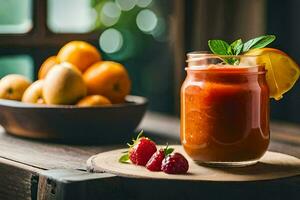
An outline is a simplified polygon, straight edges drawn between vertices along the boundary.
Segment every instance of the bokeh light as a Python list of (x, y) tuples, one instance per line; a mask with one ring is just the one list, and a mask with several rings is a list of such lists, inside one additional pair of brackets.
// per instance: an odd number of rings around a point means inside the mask
[(134, 8), (136, 4), (136, 0), (116, 0), (116, 2), (119, 6), (121, 9), (121, 10), (128, 11)]
[(167, 40), (167, 36), (166, 34), (167, 30), (166, 23), (164, 19), (159, 17), (158, 20), (157, 25), (153, 31), (151, 33), (155, 39), (156, 40), (162, 42)]
[(136, 5), (142, 8), (144, 8), (148, 6), (152, 3), (152, 0), (136, 0)]
[(103, 5), (100, 16), (101, 22), (106, 26), (111, 26), (115, 24), (119, 20), (121, 13), (121, 11), (119, 7), (113, 2), (109, 2), (111, 1), (107, 2)]
[(149, 33), (155, 29), (157, 25), (158, 19), (155, 13), (152, 11), (148, 9), (143, 9), (145, 10), (140, 11), (137, 16), (136, 21), (137, 25), (140, 30), (144, 32)]
[(100, 47), (104, 52), (109, 53), (115, 53), (119, 51), (122, 48), (123, 44), (123, 37), (121, 33), (121, 32), (116, 29), (112, 28), (110, 28), (106, 30), (100, 35), (99, 42)]

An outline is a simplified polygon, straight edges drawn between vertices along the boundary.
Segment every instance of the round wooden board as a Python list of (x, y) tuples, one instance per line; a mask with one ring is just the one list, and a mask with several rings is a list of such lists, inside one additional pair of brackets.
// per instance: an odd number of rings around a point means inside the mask
[(195, 163), (186, 155), (181, 146), (171, 146), (175, 147), (175, 151), (179, 152), (185, 155), (189, 162), (190, 167), (188, 173), (184, 175), (171, 175), (160, 172), (154, 172), (148, 171), (145, 167), (128, 164), (119, 163), (118, 159), (126, 149), (120, 149), (106, 152), (95, 155), (89, 158), (87, 162), (87, 167), (89, 171), (98, 172), (106, 172), (126, 177), (138, 178), (161, 179), (187, 180), (198, 181), (248, 181), (269, 180), (300, 175), (300, 159), (289, 155), (268, 151), (260, 160), (257, 164), (251, 166), (235, 168), (215, 168), (200, 166)]

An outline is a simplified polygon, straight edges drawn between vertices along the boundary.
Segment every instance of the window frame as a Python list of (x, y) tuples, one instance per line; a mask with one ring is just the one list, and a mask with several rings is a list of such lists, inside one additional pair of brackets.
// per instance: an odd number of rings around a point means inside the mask
[(96, 30), (88, 33), (55, 33), (50, 30), (47, 26), (47, 0), (32, 0), (32, 13), (33, 27), (29, 32), (25, 33), (6, 33), (0, 34), (0, 47), (16, 47), (14, 48), (23, 47), (33, 47), (46, 46), (50, 46), (54, 47), (65, 43), (72, 40), (84, 40), (88, 42), (92, 42), (98, 39), (100, 31)]

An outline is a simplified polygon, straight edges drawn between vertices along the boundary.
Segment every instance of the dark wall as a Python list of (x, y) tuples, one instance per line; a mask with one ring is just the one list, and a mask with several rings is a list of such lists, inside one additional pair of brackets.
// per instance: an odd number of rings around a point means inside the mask
[[(291, 56), (292, 56), (297, 63), (300, 63), (300, 9), (300, 0), (287, 0), (281, 1), (275, 0), (267, 0), (267, 32), (277, 35), (277, 39), (273, 46), (284, 51)], [(273, 120), (279, 120), (300, 123), (300, 81), (298, 81), (292, 90), (285, 94), (283, 99), (279, 101), (271, 101), (271, 116)]]

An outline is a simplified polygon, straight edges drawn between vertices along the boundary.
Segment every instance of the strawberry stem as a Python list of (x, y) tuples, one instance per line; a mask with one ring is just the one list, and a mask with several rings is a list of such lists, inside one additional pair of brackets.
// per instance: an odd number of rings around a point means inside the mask
[(144, 131), (142, 130), (141, 130), (138, 135), (136, 139), (137, 140), (141, 137)]
[(138, 140), (142, 137), (143, 131), (142, 129), (137, 136), (137, 138), (135, 139), (133, 138), (132, 140), (132, 144), (128, 143), (126, 144), (130, 147), (129, 148), (133, 147)]

